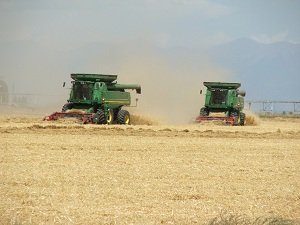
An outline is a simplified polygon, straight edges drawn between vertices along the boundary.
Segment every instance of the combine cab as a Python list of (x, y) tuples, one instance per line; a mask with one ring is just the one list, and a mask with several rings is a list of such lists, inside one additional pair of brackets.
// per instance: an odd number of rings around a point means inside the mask
[(70, 117), (75, 117), (83, 121), (83, 123), (108, 124), (116, 123), (119, 124), (130, 124), (130, 113), (126, 110), (122, 109), (123, 106), (131, 106), (131, 98), (130, 93), (124, 90), (130, 89), (135, 90), (139, 95), (141, 92), (141, 86), (133, 84), (116, 84), (117, 75), (90, 74), (71, 74), (72, 82), (72, 86), (69, 99), (63, 107), (61, 112), (56, 112), (44, 118), (44, 120), (55, 120), (59, 118)]
[[(238, 89), (241, 85), (240, 83), (232, 83), (210, 82), (206, 82), (202, 83), (207, 87), (207, 89), (205, 100), (205, 106), (200, 109), (200, 115), (196, 118), (196, 122), (209, 121), (223, 121), (227, 124), (232, 125), (239, 125), (243, 126), (245, 123), (245, 115), (242, 111), (244, 107), (244, 100), (245, 92)], [(211, 116), (212, 113), (224, 113), (224, 116), (220, 117), (221, 116)]]

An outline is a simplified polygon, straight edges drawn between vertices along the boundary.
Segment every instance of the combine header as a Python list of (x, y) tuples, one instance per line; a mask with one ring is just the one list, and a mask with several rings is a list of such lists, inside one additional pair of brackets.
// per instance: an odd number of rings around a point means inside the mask
[[(211, 121), (222, 121), (229, 125), (239, 125), (243, 126), (245, 124), (245, 120), (246, 116), (242, 111), (244, 107), (244, 100), (245, 92), (238, 89), (241, 85), (240, 83), (232, 83), (210, 82), (206, 82), (202, 83), (207, 87), (207, 89), (205, 100), (205, 106), (200, 109), (200, 115), (196, 118), (196, 122)], [(224, 116), (210, 116), (211, 113), (224, 113)]]
[(89, 74), (71, 74), (72, 82), (72, 86), (69, 99), (63, 107), (61, 112), (56, 112), (44, 118), (44, 120), (56, 120), (60, 118), (72, 117), (77, 118), (84, 123), (105, 124), (110, 124), (114, 123), (123, 124), (130, 124), (130, 113), (126, 110), (122, 109), (123, 106), (131, 106), (131, 98), (130, 93), (124, 90), (130, 89), (135, 90), (139, 95), (141, 92), (141, 86), (134, 84), (116, 84), (117, 75)]

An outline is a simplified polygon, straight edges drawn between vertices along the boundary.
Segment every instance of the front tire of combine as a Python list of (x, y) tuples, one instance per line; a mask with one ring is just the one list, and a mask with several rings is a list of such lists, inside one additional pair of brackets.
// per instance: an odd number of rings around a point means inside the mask
[(120, 110), (117, 115), (117, 121), (119, 124), (123, 124), (126, 125), (130, 124), (130, 115), (128, 111), (124, 110)]
[(97, 113), (94, 114), (93, 119), (93, 123), (98, 124), (105, 124), (106, 122), (106, 120), (104, 110), (100, 109), (98, 109)]
[(114, 120), (114, 113), (113, 109), (109, 109), (111, 110), (108, 110), (107, 120), (107, 124), (112, 124)]
[(73, 108), (73, 104), (71, 103), (68, 103), (64, 104), (62, 108), (62, 112), (67, 112), (65, 111), (69, 110)]
[(230, 124), (236, 126), (241, 124), (239, 123), (240, 113), (238, 111), (234, 110), (233, 111), (230, 111), (228, 112), (229, 118), (230, 116), (233, 120), (233, 124)]
[(228, 113), (230, 117), (237, 117), (238, 119), (238, 112), (236, 111), (231, 111)]
[(240, 116), (240, 124), (239, 122), (240, 126), (244, 126), (245, 125), (245, 121), (246, 117), (245, 113), (242, 113), (241, 111)]
[(202, 107), (200, 110), (200, 116), (209, 116), (209, 111), (206, 107)]

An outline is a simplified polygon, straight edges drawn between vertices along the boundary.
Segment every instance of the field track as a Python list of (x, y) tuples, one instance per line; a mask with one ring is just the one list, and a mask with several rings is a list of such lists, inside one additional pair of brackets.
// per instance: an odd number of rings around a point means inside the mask
[(82, 125), (70, 120), (51, 122), (42, 122), (41, 117), (33, 116), (1, 116), (0, 117), (0, 224), (206, 224), (213, 218), (221, 214), (244, 215), (250, 218), (265, 217), (279, 217), (295, 220), (300, 220), (300, 118), (282, 118), (262, 119), (257, 126), (232, 127), (213, 123), (182, 125), (150, 125), (110, 126)]

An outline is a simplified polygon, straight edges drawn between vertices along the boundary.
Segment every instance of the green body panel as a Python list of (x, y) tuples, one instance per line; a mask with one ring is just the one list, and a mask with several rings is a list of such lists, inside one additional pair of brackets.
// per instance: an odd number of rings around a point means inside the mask
[(141, 86), (136, 84), (111, 84), (113, 85), (109, 85), (107, 86), (108, 90), (114, 90), (114, 91), (127, 89), (136, 90), (136, 92), (140, 94), (141, 92)]
[(121, 106), (128, 105), (132, 104), (131, 103), (130, 93), (126, 92), (112, 91), (105, 91), (107, 92), (103, 92), (102, 100), (104, 104), (106, 104), (107, 107), (112, 108), (117, 108)]
[(71, 74), (72, 82), (72, 86), (68, 103), (72, 105), (72, 109), (80, 109), (84, 110), (88, 112), (97, 112), (98, 109), (103, 109), (107, 113), (111, 109), (115, 109), (120, 110), (122, 106), (130, 106), (131, 102), (131, 98), (130, 93), (125, 91), (127, 89), (131, 89), (136, 90), (137, 93), (141, 93), (141, 85), (129, 84), (124, 85), (122, 84), (117, 84), (117, 82), (113, 82), (117, 79), (117, 75), (90, 74)]
[(243, 110), (244, 106), (244, 99), (240, 94), (239, 90), (237, 89), (242, 85), (239, 83), (231, 83), (211, 82), (205, 82), (203, 83), (207, 88), (205, 99), (205, 106), (208, 110), (210, 112), (222, 112), (235, 111), (239, 112)]

